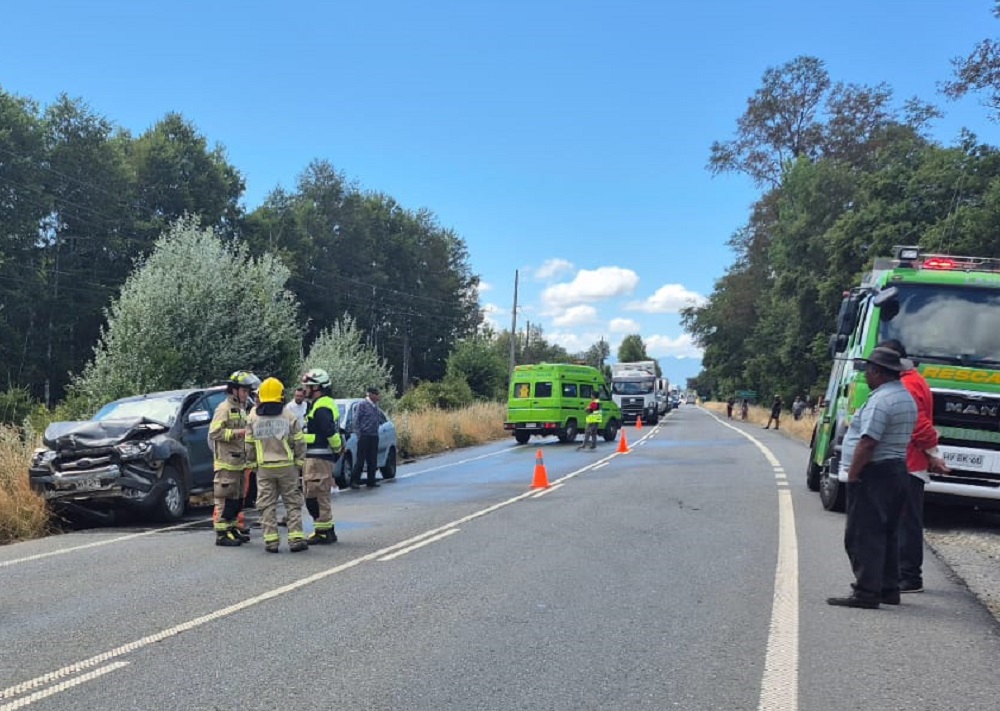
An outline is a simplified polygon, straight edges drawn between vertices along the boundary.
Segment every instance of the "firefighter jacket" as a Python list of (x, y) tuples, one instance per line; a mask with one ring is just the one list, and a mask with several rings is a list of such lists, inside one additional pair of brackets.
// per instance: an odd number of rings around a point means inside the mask
[(603, 417), (600, 410), (594, 410), (587, 414), (586, 419), (586, 423), (589, 425), (593, 424), (600, 425), (602, 421)]
[(285, 411), (281, 403), (266, 402), (258, 404), (248, 416), (247, 424), (248, 430), (245, 442), (247, 465), (255, 469), (285, 468), (292, 466), (303, 466), (306, 448), (305, 437), (294, 414)]
[(247, 425), (247, 412), (233, 393), (217, 406), (210, 425), (208, 436), (213, 445), (214, 461), (214, 470), (241, 471), (246, 468), (246, 457), (244, 440), (237, 435), (237, 430), (245, 430)]
[(307, 446), (306, 457), (334, 460), (342, 448), (342, 441), (339, 433), (337, 405), (331, 397), (325, 395), (312, 402), (306, 417), (306, 430), (305, 439)]

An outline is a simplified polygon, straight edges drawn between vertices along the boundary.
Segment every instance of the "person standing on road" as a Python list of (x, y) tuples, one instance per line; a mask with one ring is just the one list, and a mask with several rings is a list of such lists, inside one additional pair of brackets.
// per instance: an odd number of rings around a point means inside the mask
[(380, 486), (376, 481), (378, 446), (379, 448), (379, 427), (386, 422), (386, 417), (378, 406), (380, 397), (378, 389), (370, 386), (367, 390), (367, 397), (358, 403), (353, 419), (353, 427), (358, 436), (357, 456), (351, 473), (350, 488), (355, 489), (360, 489), (360, 477), (363, 468), (367, 468), (367, 476), (366, 487), (373, 488)]
[(904, 500), (907, 481), (906, 455), (917, 418), (917, 405), (899, 379), (902, 373), (913, 365), (890, 348), (876, 347), (867, 359), (854, 359), (854, 368), (864, 372), (866, 382), (872, 391), (864, 405), (854, 414), (843, 442), (841, 460), (848, 466), (847, 485), (847, 516), (844, 543), (856, 581), (850, 596), (827, 598), (829, 605), (874, 609), (881, 604), (900, 604), (898, 526)]
[(767, 423), (764, 429), (769, 429), (772, 421), (774, 422), (776, 430), (779, 429), (782, 401), (779, 395), (775, 395), (770, 411), (770, 415)]
[(331, 382), (328, 373), (324, 370), (317, 368), (309, 371), (302, 377), (302, 384), (306, 386), (310, 405), (306, 418), (306, 459), (303, 475), (303, 481), (306, 507), (314, 521), (314, 531), (307, 540), (310, 545), (315, 544), (328, 545), (337, 541), (332, 513), (331, 496), (334, 464), (343, 447), (338, 426), (338, 412), (336, 404), (329, 394)]
[(595, 397), (588, 406), (588, 411), (586, 417), (586, 425), (585, 434), (583, 442), (577, 449), (586, 449), (588, 441), (591, 441), (590, 449), (596, 449), (597, 436), (599, 428), (603, 418), (600, 408), (600, 401)]
[(735, 400), (732, 396), (727, 401), (726, 411), (728, 419), (732, 419)]
[(235, 371), (226, 382), (227, 398), (217, 406), (210, 425), (208, 436), (213, 445), (214, 461), (214, 507), (213, 518), (217, 546), (235, 547), (249, 541), (249, 535), (238, 528), (245, 498), (244, 483), (246, 456), (244, 443), (247, 419), (246, 405), (251, 390), (259, 380), (249, 371)]
[(748, 418), (749, 408), (749, 403), (747, 399), (743, 399), (741, 405), (741, 420), (745, 422)]
[[(929, 472), (948, 474), (950, 470), (941, 457), (938, 448), (938, 434), (933, 423), (933, 396), (929, 386), (913, 362), (913, 367), (902, 373), (901, 382), (917, 404), (917, 420), (907, 450), (906, 460), (908, 472), (905, 500), (899, 528), (899, 552), (900, 592), (905, 593), (923, 592), (922, 566), (924, 545), (923, 534), (924, 488), (929, 479)], [(895, 350), (903, 359), (907, 358), (907, 353), (902, 343), (894, 338), (877, 344)]]
[(295, 388), (292, 401), (285, 405), (285, 410), (297, 418), (300, 428), (305, 429), (306, 415), (308, 411), (309, 405), (306, 398), (306, 386), (301, 384)]
[(280, 541), (277, 522), (277, 504), (280, 497), (285, 506), (287, 517), (289, 550), (293, 552), (308, 550), (302, 524), (303, 497), (299, 487), (299, 469), (304, 463), (306, 446), (305, 438), (294, 415), (284, 409), (282, 404), (283, 384), (274, 377), (265, 380), (260, 387), (259, 402), (248, 417), (245, 441), (247, 462), (256, 473), (258, 485), (258, 507), (261, 513), (265, 550), (270, 553), (278, 553)]

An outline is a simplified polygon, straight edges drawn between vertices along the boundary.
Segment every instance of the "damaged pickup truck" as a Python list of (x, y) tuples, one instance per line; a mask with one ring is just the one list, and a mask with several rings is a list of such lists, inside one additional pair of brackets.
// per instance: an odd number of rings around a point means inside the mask
[(122, 508), (136, 509), (141, 515), (174, 522), (184, 515), (190, 496), (212, 490), (213, 458), (206, 434), (215, 408), (226, 396), (224, 388), (212, 388), (162, 392), (120, 399), (105, 405), (88, 421), (51, 423), (43, 435), (44, 448), (36, 451), (31, 461), (29, 476), (32, 487), (51, 503), (54, 509), (67, 511), (80, 510), (101, 515)]

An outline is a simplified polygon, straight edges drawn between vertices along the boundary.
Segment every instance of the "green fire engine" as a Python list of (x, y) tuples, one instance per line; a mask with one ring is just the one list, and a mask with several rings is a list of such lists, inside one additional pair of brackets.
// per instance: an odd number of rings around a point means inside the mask
[(813, 434), (806, 486), (819, 493), (826, 510), (843, 511), (847, 467), (839, 461), (840, 445), (852, 416), (870, 395), (863, 374), (853, 368), (853, 359), (867, 357), (878, 342), (892, 337), (902, 342), (932, 390), (934, 401), (934, 423), (939, 435), (942, 455), (952, 471), (947, 475), (932, 474), (926, 489), (928, 500), (942, 499), (1000, 508), (1000, 259), (921, 253), (918, 247), (897, 247), (891, 259), (877, 259), (861, 285), (845, 292), (829, 347), (834, 363), (824, 398), (824, 407)]

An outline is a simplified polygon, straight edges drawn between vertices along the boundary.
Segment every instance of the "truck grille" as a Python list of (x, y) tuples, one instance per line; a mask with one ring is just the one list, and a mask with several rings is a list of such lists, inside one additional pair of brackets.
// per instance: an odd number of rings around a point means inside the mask
[(110, 448), (77, 453), (59, 455), (53, 462), (53, 468), (57, 471), (68, 473), (80, 472), (113, 464), (115, 460)]

